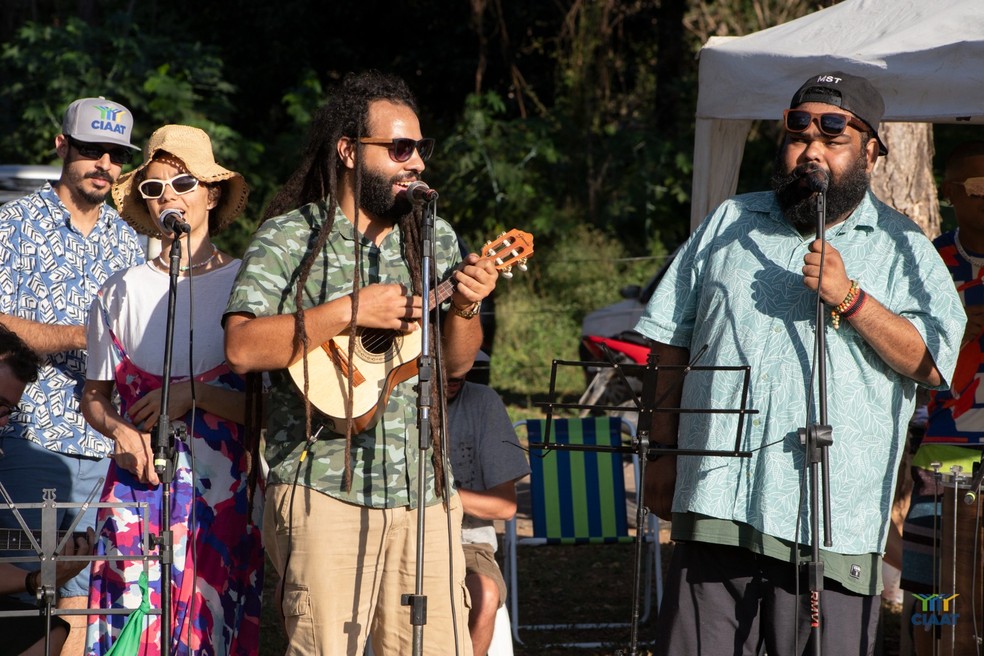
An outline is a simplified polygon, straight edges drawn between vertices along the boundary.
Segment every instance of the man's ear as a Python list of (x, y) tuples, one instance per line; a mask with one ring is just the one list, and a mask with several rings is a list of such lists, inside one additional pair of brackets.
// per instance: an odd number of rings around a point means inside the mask
[(336, 147), (340, 161), (348, 168), (354, 170), (356, 167), (356, 145), (354, 141), (346, 136), (339, 139)]
[(867, 165), (866, 170), (869, 174), (873, 171), (879, 155), (879, 144), (878, 139), (873, 136), (865, 143)]
[(70, 146), (67, 136), (60, 134), (55, 137), (55, 146), (57, 155), (63, 160), (67, 158), (68, 152)]

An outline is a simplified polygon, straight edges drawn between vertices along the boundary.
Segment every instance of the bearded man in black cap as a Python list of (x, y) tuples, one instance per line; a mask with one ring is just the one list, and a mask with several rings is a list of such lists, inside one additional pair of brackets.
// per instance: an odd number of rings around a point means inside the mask
[[(866, 80), (840, 71), (811, 76), (794, 95), (783, 117), (785, 137), (776, 160), (772, 191), (735, 196), (715, 209), (682, 247), (635, 329), (653, 340), (662, 365), (683, 365), (700, 353), (699, 365), (750, 367), (747, 406), (758, 414), (660, 413), (653, 427), (652, 441), (686, 450), (733, 451), (736, 435), (751, 457), (662, 456), (648, 468), (646, 486), (648, 504), (658, 508), (672, 498), (672, 536), (676, 543), (659, 615), (657, 654), (758, 654), (763, 646), (771, 656), (805, 653), (819, 634), (823, 652), (840, 655), (873, 653), (882, 588), (880, 560), (885, 543), (896, 474), (917, 386), (941, 389), (949, 385), (966, 319), (946, 268), (930, 242), (912, 221), (879, 201), (868, 188), (877, 157), (888, 153), (877, 132), (885, 108), (880, 93)], [(816, 382), (815, 333), (826, 331), (826, 417), (833, 440), (828, 449), (830, 535), (811, 534), (810, 463), (798, 430), (820, 424), (820, 392)], [(719, 370), (681, 372), (663, 369), (655, 397), (663, 407), (676, 401), (685, 409), (730, 409), (743, 407), (741, 372)], [(806, 576), (812, 544), (820, 544), (821, 578)], [(812, 587), (822, 587), (818, 619), (812, 601)], [(817, 238), (819, 208), (825, 206), (821, 240)], [(817, 294), (823, 302), (822, 325), (817, 326)], [(820, 632), (812, 631), (812, 620), (819, 619)]]

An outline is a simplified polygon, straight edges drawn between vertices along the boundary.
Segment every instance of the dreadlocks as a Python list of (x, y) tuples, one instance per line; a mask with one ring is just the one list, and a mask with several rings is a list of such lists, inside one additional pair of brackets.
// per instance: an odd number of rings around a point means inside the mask
[[(356, 199), (360, 200), (364, 170), (362, 137), (369, 132), (369, 110), (373, 102), (384, 101), (406, 106), (417, 113), (417, 104), (409, 88), (400, 78), (374, 71), (355, 74), (348, 74), (323, 107), (313, 116), (307, 143), (299, 166), (270, 203), (264, 218), (276, 216), (310, 203), (326, 203), (326, 219), (309, 239), (309, 247), (302, 260), (296, 282), (294, 347), (304, 355), (310, 350), (306, 330), (303, 292), (315, 261), (323, 251), (332, 228), (337, 207), (338, 181), (344, 170), (344, 164), (339, 157), (337, 143), (347, 137), (355, 146), (356, 163), (354, 191)], [(411, 272), (412, 292), (422, 294), (420, 220), (412, 212), (398, 218), (403, 258)], [(351, 445), (353, 433), (353, 380), (349, 376), (346, 408), (345, 489), (351, 489)], [(443, 496), (443, 472), (438, 413), (430, 413), (434, 450), (435, 483), (437, 495)], [(361, 240), (356, 239), (350, 332), (354, 334), (359, 306), (359, 290), (361, 286), (362, 256)], [(310, 441), (312, 428), (312, 407), (308, 397), (309, 385), (308, 365), (306, 356), (303, 363), (306, 438)], [(357, 226), (361, 203), (357, 201), (352, 224)], [(355, 340), (350, 340), (348, 358), (353, 361)], [(434, 340), (432, 332), (431, 345), (433, 350)]]

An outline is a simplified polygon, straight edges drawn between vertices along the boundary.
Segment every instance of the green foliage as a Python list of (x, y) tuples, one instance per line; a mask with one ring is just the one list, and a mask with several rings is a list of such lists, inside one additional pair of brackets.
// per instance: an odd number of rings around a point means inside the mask
[(541, 257), (534, 257), (535, 278), (539, 294), (551, 298), (551, 304), (579, 325), (588, 312), (619, 300), (618, 290), (628, 284), (642, 284), (655, 270), (650, 261), (629, 259), (624, 245), (619, 241), (590, 226), (582, 225), (567, 233), (546, 253), (540, 253)]
[(472, 95), (466, 98), (463, 118), (441, 148), (433, 168), (442, 181), (442, 212), (454, 218), (455, 224), (470, 243), (479, 243), (493, 234), (516, 227), (533, 233), (539, 238), (547, 240), (573, 226), (576, 218), (556, 210), (554, 197), (543, 190), (554, 188), (545, 174), (565, 156), (558, 146), (552, 124), (547, 120), (506, 118), (506, 106), (498, 94), (490, 92), (482, 95)]
[[(518, 394), (531, 398), (536, 396), (543, 397), (549, 389), (552, 360), (557, 359), (577, 359), (579, 326), (570, 315), (555, 305), (552, 298), (531, 293), (531, 285), (516, 277), (511, 284), (501, 283), (497, 289), (496, 313), (497, 323), (496, 343), (491, 371), (491, 385), (502, 393)], [(583, 375), (577, 368), (560, 368), (556, 388), (559, 394), (577, 393), (585, 387)]]
[[(294, 169), (313, 110), (324, 101), (325, 88), (348, 71), (374, 67), (403, 75), (418, 94), (425, 133), (439, 138), (438, 154), (428, 163), (427, 180), (441, 190), (441, 210), (468, 243), (476, 245), (513, 226), (534, 233), (537, 253), (528, 273), (500, 285), (495, 377), (533, 393), (545, 391), (552, 358), (576, 358), (580, 323), (586, 313), (619, 299), (619, 288), (647, 281), (659, 264), (648, 258), (662, 255), (688, 232), (696, 39), (661, 42), (656, 29), (665, 18), (660, 0), (453, 5), (431, 0), (413, 0), (411, 10), (430, 17), (415, 33), (419, 47), (405, 41), (405, 27), (394, 21), (378, 23), (388, 3), (371, 0), (356, 5), (292, 0), (276, 5), (246, 0), (231, 15), (224, 6), (174, 0), (169, 4), (107, 0), (74, 8), (57, 2), (29, 17), (27, 10), (6, 22), (0, 62), (0, 162), (53, 162), (52, 143), (66, 105), (77, 97), (100, 94), (123, 103), (135, 113), (135, 143), (144, 143), (154, 129), (169, 122), (195, 125), (209, 132), (218, 162), (244, 174), (252, 190), (246, 216), (219, 237), (220, 246), (237, 255), (244, 250), (271, 195)], [(572, 393), (584, 386), (577, 370), (558, 383)], [(372, 28), (373, 39), (362, 44), (349, 38), (362, 27)], [(680, 63), (669, 70), (658, 66), (664, 58)], [(297, 21), (316, 12), (319, 21)]]
[[(619, 290), (628, 285), (641, 285), (649, 280), (665, 259), (667, 253), (656, 238), (654, 250), (649, 257), (637, 258), (627, 257), (625, 248), (620, 242), (589, 226), (582, 225), (563, 235), (557, 243), (541, 250), (537, 245), (527, 273), (517, 275), (510, 281), (500, 279), (496, 293), (497, 330), (492, 371), (492, 384), (502, 392), (530, 396), (548, 391), (552, 360), (556, 359), (577, 360), (581, 322), (587, 313), (620, 300)], [(584, 376), (580, 367), (559, 367), (556, 388), (558, 395), (578, 395), (584, 388)]]
[[(140, 146), (161, 124), (178, 123), (202, 127), (211, 137), (216, 160), (244, 174), (254, 190), (264, 191), (274, 185), (261, 171), (263, 151), (261, 143), (245, 138), (227, 123), (234, 114), (236, 89), (224, 80), (224, 65), (217, 47), (143, 32), (126, 14), (112, 14), (103, 25), (92, 25), (70, 16), (62, 27), (26, 22), (12, 39), (0, 48), (0, 78), (12, 81), (0, 88), (0, 161), (12, 163), (58, 163), (53, 154), (54, 136), (60, 132), (62, 115), (69, 102), (84, 96), (104, 96), (122, 103), (133, 112), (135, 120), (133, 142)], [(259, 206), (252, 201), (245, 217), (217, 240), (234, 253), (242, 252), (254, 228)]]

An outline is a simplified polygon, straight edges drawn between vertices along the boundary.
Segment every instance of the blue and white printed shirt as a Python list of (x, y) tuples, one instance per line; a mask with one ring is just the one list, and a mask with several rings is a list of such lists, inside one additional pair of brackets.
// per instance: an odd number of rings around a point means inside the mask
[[(104, 204), (95, 227), (86, 237), (72, 225), (70, 212), (47, 182), (38, 191), (0, 206), (0, 313), (47, 324), (84, 326), (93, 300), (104, 281), (114, 272), (144, 263), (144, 251), (136, 232), (124, 222), (113, 208)], [(87, 425), (78, 407), (86, 373), (86, 352), (82, 349), (49, 354), (44, 358), (38, 381), (29, 385), (11, 422), (0, 429), (0, 436), (29, 439), (53, 451), (96, 458), (111, 452), (112, 442)]]
[[(677, 458), (677, 479), (673, 510), (748, 524), (759, 532), (792, 542), (810, 544), (809, 500), (801, 495), (805, 454), (796, 430), (817, 422), (817, 398), (813, 373), (816, 294), (803, 285), (802, 261), (815, 235), (802, 236), (784, 219), (771, 191), (738, 196), (723, 203), (698, 228), (675, 259), (635, 329), (658, 342), (688, 349), (693, 358), (705, 344), (708, 349), (697, 365), (750, 366), (749, 407), (759, 413), (746, 416), (739, 435), (737, 414), (681, 413), (679, 448), (733, 451), (737, 438), (740, 449), (754, 452), (751, 458), (687, 456)], [(893, 371), (845, 320), (836, 331), (825, 320), (828, 424), (833, 428), (833, 444), (829, 450), (833, 552), (845, 554), (882, 553), (898, 464), (903, 451), (906, 426), (913, 411), (917, 382)], [(889, 310), (912, 321), (948, 385), (954, 368), (966, 317), (946, 267), (933, 246), (914, 223), (869, 194), (847, 220), (827, 230), (826, 239), (841, 254), (849, 277)], [(740, 408), (742, 381), (740, 372), (691, 371), (684, 381), (682, 407), (692, 409)]]

